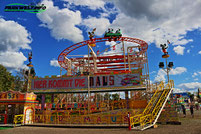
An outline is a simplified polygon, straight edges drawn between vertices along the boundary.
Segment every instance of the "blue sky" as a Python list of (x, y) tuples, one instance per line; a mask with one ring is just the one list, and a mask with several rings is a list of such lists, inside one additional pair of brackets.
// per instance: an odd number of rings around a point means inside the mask
[[(170, 73), (170, 78), (175, 81), (176, 91), (182, 91), (186, 90), (191, 91), (196, 91), (198, 87), (201, 87), (201, 44), (201, 18), (200, 14), (201, 1), (197, 0), (193, 3), (187, 0), (170, 0), (166, 1), (156, 0), (123, 0), (107, 0), (58, 0), (52, 1), (44, 0), (40, 1), (34, 0), (5, 0), (0, 2), (1, 7), (0, 12), (0, 63), (7, 67), (10, 71), (14, 73), (20, 69), (25, 68), (28, 62), (27, 58), (28, 52), (33, 51), (33, 63), (37, 75), (43, 77), (49, 75), (60, 75), (60, 68), (58, 67), (57, 58), (64, 49), (76, 43), (84, 40), (88, 40), (87, 32), (92, 30), (95, 26), (97, 28), (96, 37), (102, 37), (104, 33), (109, 27), (114, 29), (121, 28), (123, 36), (138, 38), (144, 40), (149, 44), (148, 51), (149, 68), (151, 81), (154, 82), (161, 80), (167, 80), (164, 72), (158, 68), (159, 61), (164, 61), (161, 56), (162, 54), (161, 49), (158, 45), (165, 43), (168, 39), (171, 43), (168, 49), (170, 56), (168, 60), (174, 62), (174, 67)], [(30, 4), (31, 2), (36, 3), (43, 3), (48, 9), (42, 13), (35, 14), (24, 12), (4, 12), (4, 8), (7, 4), (16, 3)], [(76, 51), (71, 54), (86, 54), (88, 51), (83, 48)], [(96, 49), (101, 51), (110, 44), (99, 46)]]

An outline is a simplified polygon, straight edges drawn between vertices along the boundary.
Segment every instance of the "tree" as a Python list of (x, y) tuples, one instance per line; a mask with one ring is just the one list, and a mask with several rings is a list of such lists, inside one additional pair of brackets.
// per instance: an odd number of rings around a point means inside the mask
[(19, 70), (21, 71), (17, 72), (16, 76), (14, 76), (14, 90), (17, 91), (25, 92), (26, 90), (26, 86), (24, 85), (26, 85), (24, 77), (23, 70)]
[(107, 99), (111, 100), (111, 94), (107, 93), (104, 95), (104, 100), (109, 100)]
[(112, 100), (119, 100), (120, 97), (119, 94), (115, 93), (116, 94), (112, 94)]
[(11, 89), (12, 91), (14, 88), (13, 84), (14, 86), (14, 78), (11, 74), (11, 73), (8, 72), (6, 68), (2, 65), (0, 65), (0, 91), (7, 91)]

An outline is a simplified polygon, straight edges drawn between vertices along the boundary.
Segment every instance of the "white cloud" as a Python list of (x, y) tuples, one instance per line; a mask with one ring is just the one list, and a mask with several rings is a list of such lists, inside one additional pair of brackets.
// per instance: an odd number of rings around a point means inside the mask
[(175, 93), (180, 93), (187, 92), (187, 90), (176, 88), (174, 88), (173, 91)]
[(104, 34), (105, 30), (106, 31), (110, 24), (109, 20), (105, 18), (101, 18), (89, 17), (88, 19), (84, 19), (82, 24), (88, 27), (89, 29), (87, 30), (93, 30), (91, 29), (96, 28), (95, 34), (100, 36), (100, 35)]
[(30, 36), (30, 33), (21, 25), (14, 21), (7, 21), (1, 18), (0, 19), (0, 64), (1, 64), (10, 70), (10, 71), (15, 70), (21, 69), (26, 67), (27, 66), (23, 63), (28, 59), (22, 54), (24, 53), (18, 51), (21, 49), (30, 49), (32, 48), (28, 45), (30, 44), (32, 40)]
[(194, 72), (192, 76), (194, 78), (200, 75), (201, 77), (201, 72), (197, 71), (198, 72)]
[(193, 41), (192, 39), (186, 40), (188, 39), (181, 39), (183, 40), (178, 40), (173, 43), (173, 45), (184, 45), (190, 42), (194, 42)]
[(53, 59), (50, 61), (50, 65), (56, 67), (60, 67), (60, 66), (57, 60)]
[(82, 21), (81, 15), (80, 11), (72, 11), (67, 8), (60, 9), (58, 8), (60, 7), (54, 6), (52, 1), (44, 0), (45, 1), (40, 2), (47, 6), (47, 10), (44, 12), (37, 14), (37, 16), (43, 24), (39, 26), (41, 26), (46, 27), (51, 30), (51, 35), (55, 38), (59, 40), (63, 39), (67, 39), (72, 41), (74, 42), (78, 42), (83, 40), (83, 38), (82, 31), (75, 25), (79, 25)]
[(197, 76), (198, 75), (195, 71), (192, 76), (193, 78)]
[(4, 65), (5, 67), (12, 70), (13, 69), (17, 70), (20, 69), (26, 68), (26, 64), (25, 66), (24, 63), (27, 59), (23, 54), (22, 52), (12, 52), (6, 51), (8, 52), (2, 52), (0, 56), (0, 64)]
[(157, 75), (154, 80), (156, 82), (165, 81), (166, 80), (165, 76), (166, 78), (166, 73), (161, 69), (160, 69), (157, 74)]
[(93, 10), (101, 8), (104, 8), (105, 2), (102, 0), (63, 0), (69, 2), (70, 5), (75, 4), (73, 5), (80, 6), (84, 6), (89, 8)]
[(199, 51), (198, 54), (201, 54), (201, 51)]
[(1, 18), (0, 19), (0, 51), (4, 51), (2, 52), (9, 51), (18, 51), (20, 49), (30, 49), (32, 48), (28, 45), (31, 43), (31, 39), (30, 34), (23, 26), (14, 21), (7, 21)]
[(193, 82), (189, 83), (183, 83), (178, 85), (179, 88), (186, 90), (195, 90), (199, 88), (201, 88), (201, 83), (197, 82)]
[(176, 52), (174, 53), (177, 53), (179, 55), (183, 55), (184, 53), (184, 49), (186, 48), (181, 46), (177, 46), (172, 49)]
[(176, 67), (174, 70), (174, 68), (170, 70), (170, 75), (176, 75), (181, 74), (188, 71), (187, 70), (185, 67)]
[[(157, 75), (154, 80), (156, 82), (165, 81), (166, 79), (166, 77), (167, 73), (162, 69), (160, 69), (157, 74)], [(185, 72), (187, 72), (187, 69), (184, 67), (176, 67), (175, 69), (171, 69), (170, 73), (168, 74), (173, 75), (179, 75)]]
[(194, 81), (198, 81), (200, 79), (196, 78), (195, 77)]
[(190, 53), (190, 49), (189, 50), (188, 48), (187, 53)]
[[(200, 16), (201, 8), (200, 10), (201, 1), (197, 0), (193, 4), (188, 0), (177, 1), (173, 0), (164, 1), (158, 0), (132, 0), (134, 1), (128, 0), (113, 0), (114, 4), (119, 9), (119, 13), (114, 21), (113, 20), (112, 26), (117, 28), (121, 28), (124, 36), (125, 35), (142, 39), (148, 42), (155, 42), (158, 48), (161, 43), (165, 43), (168, 39), (173, 45), (183, 45), (193, 41), (192, 39), (184, 39), (187, 32), (201, 27), (201, 20)], [(183, 54), (184, 47), (179, 46), (174, 48), (178, 54)]]

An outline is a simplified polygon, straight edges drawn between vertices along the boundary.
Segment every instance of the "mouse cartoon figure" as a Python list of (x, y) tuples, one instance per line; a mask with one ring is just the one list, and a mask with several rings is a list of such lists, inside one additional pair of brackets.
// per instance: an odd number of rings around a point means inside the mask
[(165, 55), (169, 54), (168, 53), (166, 49), (168, 48), (168, 45), (164, 44), (160, 44), (160, 48), (161, 47), (164, 54)]
[(90, 40), (91, 39), (92, 41), (92, 39), (95, 35), (96, 28), (95, 28), (91, 31), (93, 32), (88, 32)]

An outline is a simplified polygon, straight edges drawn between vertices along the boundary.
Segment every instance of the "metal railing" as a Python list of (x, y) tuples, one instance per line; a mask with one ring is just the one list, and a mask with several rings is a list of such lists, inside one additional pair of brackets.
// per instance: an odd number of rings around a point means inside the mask
[(136, 125), (140, 126), (141, 131), (142, 130), (146, 128), (144, 127), (147, 127), (147, 125), (151, 126), (155, 124), (169, 96), (171, 92), (173, 87), (174, 87), (174, 81), (172, 80), (170, 80), (168, 84), (167, 84), (164, 89), (164, 84), (165, 83), (161, 82), (151, 99), (144, 111), (143, 113), (132, 117), (130, 117), (130, 123), (131, 127), (134, 127)]
[(13, 121), (16, 127), (17, 124), (23, 124), (24, 122), (24, 115), (22, 114), (20, 115), (15, 115), (14, 117), (14, 121)]

